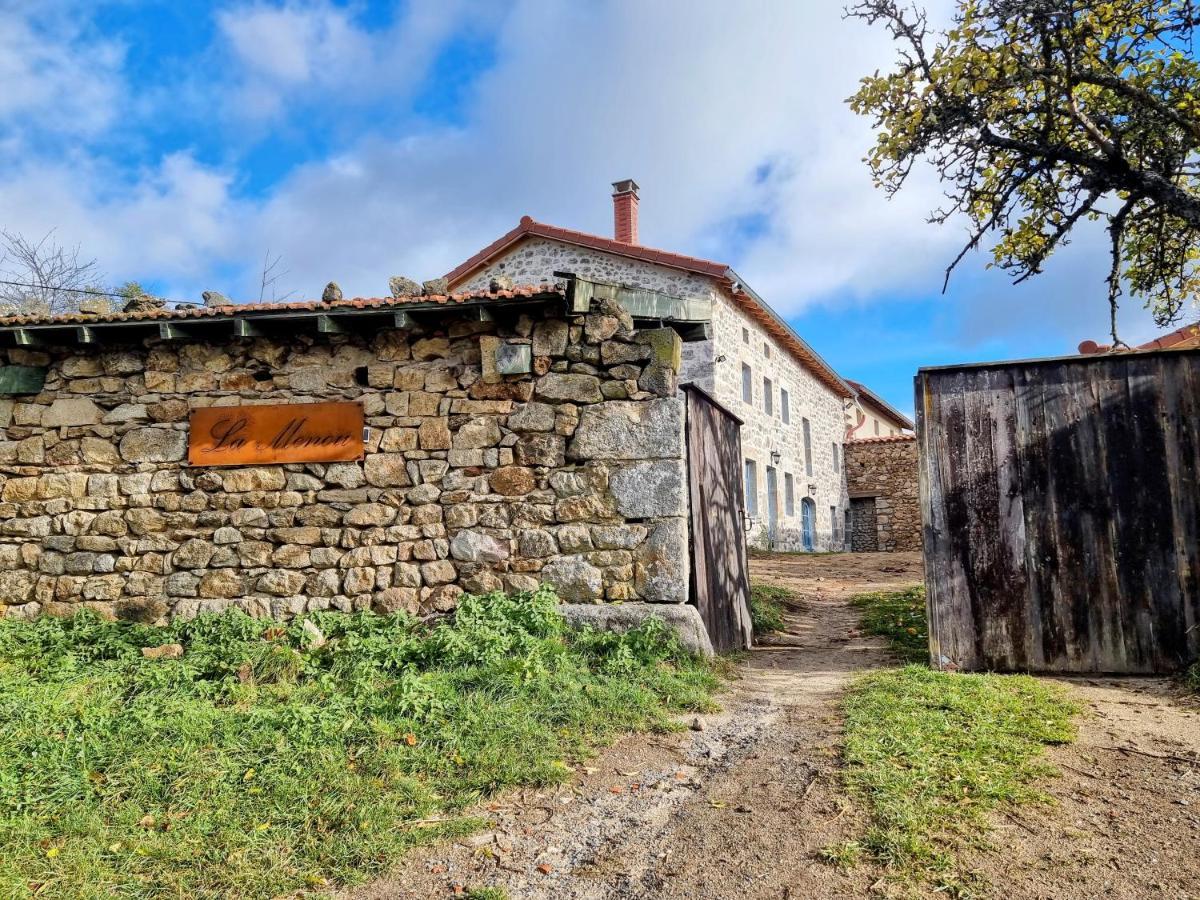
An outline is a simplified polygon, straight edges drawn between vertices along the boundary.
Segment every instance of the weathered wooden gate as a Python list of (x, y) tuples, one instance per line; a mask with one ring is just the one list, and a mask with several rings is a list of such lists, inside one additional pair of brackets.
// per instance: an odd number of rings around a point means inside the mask
[(741, 472), (742, 460), (740, 433), (742, 421), (694, 385), (685, 385), (687, 400), (687, 437), (691, 524), (691, 596), (707, 628), (711, 642), (717, 652), (749, 648), (752, 636), (749, 608), (749, 585)]
[(920, 370), (915, 382), (932, 662), (961, 668), (1061, 672), (1157, 673), (1177, 670), (1200, 655), (1200, 351), (1164, 351)]

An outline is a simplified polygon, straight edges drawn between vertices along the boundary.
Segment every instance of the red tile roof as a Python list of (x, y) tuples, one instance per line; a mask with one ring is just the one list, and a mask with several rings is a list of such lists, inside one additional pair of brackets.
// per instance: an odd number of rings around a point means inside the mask
[(379, 298), (356, 298), (327, 302), (321, 300), (279, 303), (257, 303), (175, 309), (165, 308), (131, 312), (116, 311), (103, 314), (68, 313), (51, 316), (23, 315), (0, 317), (0, 328), (53, 325), (87, 325), (109, 323), (150, 321), (183, 321), (216, 317), (232, 317), (247, 313), (328, 312), (361, 309), (387, 309), (420, 303), (453, 304), (521, 299), (547, 295), (564, 296), (564, 289), (556, 285), (517, 286), (509, 290), (464, 292), (441, 295), (419, 295)]
[[(1132, 349), (1138, 350), (1183, 349), (1200, 347), (1200, 321), (1182, 327), (1174, 331)], [(1113, 349), (1111, 345), (1103, 345), (1091, 340), (1085, 340), (1078, 345), (1079, 354), (1088, 355), (1109, 352)]]
[(485, 265), (493, 258), (522, 239), (533, 236), (547, 238), (633, 258), (669, 267), (695, 272), (717, 278), (724, 276), (730, 270), (727, 265), (720, 263), (634, 244), (629, 244), (591, 234), (538, 222), (525, 215), (516, 227), (453, 269), (445, 276), (451, 285)]
[(452, 286), (478, 270), (520, 241), (530, 237), (541, 237), (707, 276), (719, 282), (746, 313), (786, 348), (813, 374), (839, 397), (851, 397), (853, 392), (829, 365), (757, 296), (746, 288), (731, 268), (726, 264), (634, 244), (629, 244), (596, 235), (538, 222), (524, 215), (517, 226), (450, 271), (445, 277)]
[(907, 442), (916, 440), (915, 435), (908, 434), (906, 435), (894, 435), (852, 439), (847, 442), (848, 445), (875, 444)]

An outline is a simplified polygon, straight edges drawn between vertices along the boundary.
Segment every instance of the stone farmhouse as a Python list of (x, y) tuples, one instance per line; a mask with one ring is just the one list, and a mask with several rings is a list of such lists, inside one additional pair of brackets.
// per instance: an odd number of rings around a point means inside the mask
[[(478, 291), (499, 278), (518, 284), (551, 282), (562, 273), (632, 289), (634, 322), (657, 325), (669, 322), (684, 338), (681, 380), (698, 386), (742, 420), (743, 473), (750, 545), (785, 550), (841, 550), (847, 543), (846, 523), (849, 508), (843, 456), (848, 414), (858, 393), (733, 270), (725, 264), (641, 246), (638, 239), (638, 185), (630, 179), (613, 184), (614, 237), (608, 238), (544, 224), (524, 216), (516, 227), (446, 274), (451, 291)], [(636, 299), (637, 290), (646, 292), (645, 303)]]
[(851, 441), (911, 434), (915, 428), (913, 422), (864, 385), (856, 381), (848, 380), (848, 384), (856, 391), (855, 402), (847, 409), (847, 438)]

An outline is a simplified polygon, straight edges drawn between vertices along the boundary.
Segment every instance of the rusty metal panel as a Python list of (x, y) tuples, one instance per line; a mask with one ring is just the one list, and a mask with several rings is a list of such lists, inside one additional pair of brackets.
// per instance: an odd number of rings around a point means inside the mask
[(1200, 374), (1200, 353), (1184, 350), (925, 369), (918, 374), (916, 399), (931, 655), (935, 665), (958, 668), (1052, 672), (1161, 673), (1178, 670), (1200, 656)]
[(327, 402), (319, 403), (196, 408), (192, 410), (189, 423), (188, 462), (196, 466), (225, 466), (358, 460), (364, 458), (364, 407), (358, 402)]

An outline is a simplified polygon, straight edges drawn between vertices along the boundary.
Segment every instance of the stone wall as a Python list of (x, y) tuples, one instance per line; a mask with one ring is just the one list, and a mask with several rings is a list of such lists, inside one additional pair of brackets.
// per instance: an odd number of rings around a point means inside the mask
[[(684, 296), (709, 298), (713, 304), (713, 339), (685, 344), (682, 380), (693, 381), (745, 421), (742, 437), (744, 459), (755, 461), (759, 515), (752, 517), (747, 541), (765, 549), (768, 543), (767, 467), (775, 468), (778, 486), (776, 531), (770, 546), (782, 550), (802, 550), (801, 501), (806, 496), (815, 504), (815, 550), (840, 550), (845, 546), (844, 519), (849, 504), (840, 456), (846, 428), (846, 413), (842, 399), (832, 392), (755, 321), (751, 319), (713, 278), (536, 236), (523, 241), (453, 288), (458, 289), (484, 289), (495, 276), (510, 276), (516, 284), (551, 282), (555, 271), (568, 271), (584, 278)], [(802, 420), (810, 421), (814, 473), (808, 476), (805, 465)], [(751, 365), (753, 390), (751, 403), (742, 401), (741, 363)], [(772, 379), (772, 405), (768, 414), (764, 401), (764, 375)], [(787, 475), (793, 478), (793, 502), (790, 515), (786, 503)], [(782, 389), (789, 393), (789, 423), (782, 419)]]
[[(688, 590), (683, 404), (676, 396), (680, 340), (670, 328), (636, 332), (624, 311), (604, 306), (586, 317), (566, 317), (559, 302), (523, 315), (496, 310), (497, 322), (470, 323), (451, 314), (413, 331), (386, 330), (371, 336), (301, 334), (209, 344), (149, 340), (135, 348), (4, 350), (10, 364), (49, 366), (45, 387), (37, 396), (0, 399), (0, 613), (25, 616), (90, 607), (103, 614), (151, 622), (229, 608), (284, 618), (315, 609), (439, 612), (453, 608), (461, 591), (529, 590), (545, 579), (571, 602), (628, 601), (684, 603)], [(335, 400), (361, 402), (370, 431), (363, 462), (195, 469), (185, 463), (189, 409), (202, 406)], [(481, 361), (498, 340), (532, 344), (533, 374), (517, 376), (486, 375)]]
[[(919, 497), (917, 443), (912, 435), (854, 441), (846, 444), (846, 470), (849, 494), (857, 500), (874, 499), (874, 515), (877, 536), (874, 549), (882, 551), (913, 551), (922, 549), (922, 526)], [(852, 514), (856, 520), (851, 528), (855, 533), (854, 549), (868, 549), (869, 542), (858, 536), (860, 521), (859, 504), (855, 502)]]
[[(844, 434), (843, 402), (730, 299), (714, 305), (714, 340), (716, 356), (726, 358), (714, 365), (713, 396), (745, 421), (741, 433), (744, 459), (755, 461), (759, 515), (753, 518), (748, 538), (752, 545), (767, 549), (769, 538), (767, 467), (775, 468), (777, 484), (777, 530), (770, 542), (771, 550), (796, 551), (804, 549), (801, 519), (803, 498), (810, 498), (815, 509), (815, 550), (841, 550), (844, 546), (843, 522), (848, 500), (841, 457)], [(803, 420), (810, 422), (812, 475), (806, 471)], [(751, 403), (744, 402), (742, 388), (742, 364), (751, 370)], [(793, 482), (793, 503), (790, 513), (785, 499), (788, 475)], [(786, 389), (789, 399), (789, 422), (783, 421), (782, 392)], [(764, 377), (771, 379), (771, 405), (767, 412)]]

